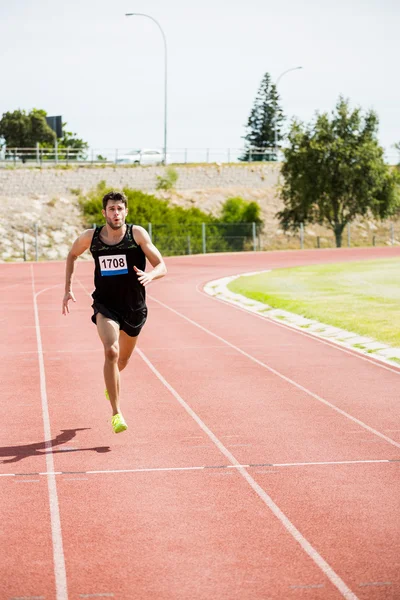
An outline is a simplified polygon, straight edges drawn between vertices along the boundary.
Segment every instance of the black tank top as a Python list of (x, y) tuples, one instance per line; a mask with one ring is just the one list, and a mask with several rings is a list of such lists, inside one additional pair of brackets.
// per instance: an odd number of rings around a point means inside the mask
[(127, 309), (137, 309), (145, 306), (145, 288), (139, 281), (136, 273), (133, 268), (135, 266), (141, 270), (145, 271), (146, 261), (145, 254), (134, 238), (131, 224), (127, 224), (125, 235), (119, 243), (114, 245), (109, 245), (101, 240), (100, 235), (103, 226), (96, 227), (89, 250), (95, 259), (95, 268), (94, 279), (95, 289), (92, 295), (94, 301), (103, 304), (108, 308), (123, 311)]

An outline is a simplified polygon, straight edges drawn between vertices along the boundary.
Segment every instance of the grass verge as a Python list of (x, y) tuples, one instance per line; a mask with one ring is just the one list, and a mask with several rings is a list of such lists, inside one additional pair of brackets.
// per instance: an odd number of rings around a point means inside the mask
[(232, 291), (267, 304), (274, 308), (279, 308), (285, 310), (366, 336), (371, 337), (382, 343), (400, 347), (400, 258), (389, 259), (283, 269), (278, 269), (268, 273), (252, 276), (241, 277), (230, 283), (228, 287)]

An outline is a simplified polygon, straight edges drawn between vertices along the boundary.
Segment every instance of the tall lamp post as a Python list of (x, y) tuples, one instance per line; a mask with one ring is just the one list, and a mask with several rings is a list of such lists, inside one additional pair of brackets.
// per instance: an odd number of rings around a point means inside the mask
[(162, 35), (164, 44), (164, 102), (164, 151), (163, 149), (164, 164), (165, 166), (167, 159), (167, 43), (165, 34), (161, 26), (156, 19), (151, 16), (147, 14), (141, 13), (127, 13), (124, 15), (128, 17), (133, 16), (140, 16), (148, 18), (152, 20), (158, 27)]
[[(274, 132), (275, 150), (276, 158), (278, 158), (278, 150), (277, 129), (277, 111), (275, 114)], [(292, 71), (298, 70), (303, 68), (302, 66), (298, 66), (298, 67), (291, 68), (287, 70), (280, 74), (280, 75), (276, 81), (275, 86), (277, 90), (278, 84), (279, 82), (284, 75)]]

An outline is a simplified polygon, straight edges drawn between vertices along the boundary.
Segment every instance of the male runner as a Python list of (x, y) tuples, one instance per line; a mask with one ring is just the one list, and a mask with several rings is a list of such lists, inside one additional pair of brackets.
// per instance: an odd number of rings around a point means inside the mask
[[(89, 248), (95, 260), (93, 303), (93, 312), (92, 321), (96, 324), (99, 336), (103, 344), (105, 353), (104, 374), (106, 389), (106, 396), (110, 401), (112, 409), (112, 425), (114, 432), (118, 433), (127, 429), (127, 425), (120, 410), (120, 372), (125, 368), (134, 349), (140, 332), (147, 318), (147, 309), (145, 299), (145, 287), (153, 280), (163, 277), (167, 271), (163, 258), (158, 250), (152, 243), (149, 235), (145, 229), (139, 226), (126, 224), (127, 208), (127, 198), (123, 193), (112, 191), (104, 196), (102, 213), (106, 221), (106, 225), (85, 231), (75, 240), (67, 257), (65, 292), (62, 304), (62, 312), (65, 316), (69, 311), (68, 301), (76, 301), (72, 289), (72, 281), (76, 259)], [(153, 268), (149, 273), (145, 273), (146, 257)]]

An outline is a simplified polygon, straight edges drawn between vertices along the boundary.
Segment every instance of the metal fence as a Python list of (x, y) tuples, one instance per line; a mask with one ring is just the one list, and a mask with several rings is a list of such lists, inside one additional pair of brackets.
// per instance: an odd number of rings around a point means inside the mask
[[(285, 233), (278, 229), (270, 228), (263, 230), (255, 223), (195, 223), (183, 226), (148, 223), (144, 224), (156, 246), (164, 256), (183, 255), (220, 252), (260, 251), (302, 249), (336, 248), (334, 234), (328, 230), (315, 230), (311, 226), (303, 227), (295, 234)], [(0, 260), (13, 261), (64, 260), (78, 232), (73, 232), (47, 228), (38, 223), (27, 227), (23, 230), (11, 231), (12, 242), (3, 238), (0, 244)], [(342, 247), (382, 246), (400, 245), (400, 222), (384, 222), (377, 226), (371, 223), (369, 227), (361, 224), (353, 224), (345, 229), (342, 239)]]
[[(0, 165), (4, 167), (8, 165), (16, 167), (31, 166), (45, 166), (82, 164), (87, 165), (99, 164), (145, 166), (163, 164), (164, 160), (163, 150), (153, 149), (138, 151), (128, 148), (90, 148), (86, 150), (64, 149), (59, 147), (49, 148), (43, 148), (39, 146), (32, 148), (0, 148)], [(166, 164), (220, 163), (235, 163), (240, 162), (241, 158), (246, 158), (245, 162), (264, 161), (277, 161), (277, 154), (274, 149), (244, 148), (188, 148), (168, 149)]]
[[(34, 148), (10, 148), (4, 147), (0, 148), (0, 167), (7, 167), (39, 166), (70, 165), (76, 164), (85, 165), (138, 165), (145, 166), (163, 164), (164, 158), (162, 149), (146, 149), (139, 151), (128, 148), (91, 148), (83, 150), (71, 149), (64, 149), (57, 146), (53, 148), (43, 148), (38, 145)], [(220, 163), (256, 162), (274, 162), (283, 160), (283, 153), (272, 148), (186, 148), (170, 148), (167, 153), (167, 164)], [(400, 154), (390, 153), (385, 156), (385, 160), (390, 164), (394, 165), (400, 163)]]

